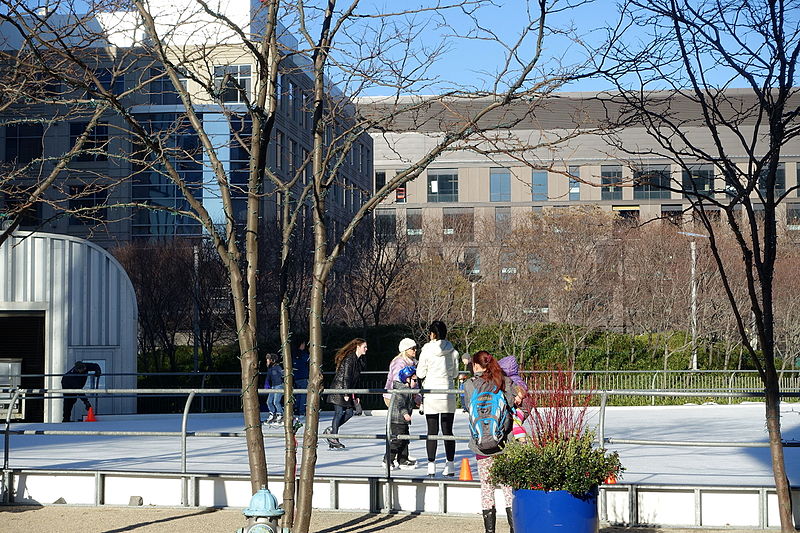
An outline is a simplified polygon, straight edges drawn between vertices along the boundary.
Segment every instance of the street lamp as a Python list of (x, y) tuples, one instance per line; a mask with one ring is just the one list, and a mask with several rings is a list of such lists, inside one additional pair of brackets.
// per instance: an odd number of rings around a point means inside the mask
[(690, 246), (690, 318), (691, 340), (691, 370), (698, 371), (697, 348), (696, 338), (697, 334), (697, 296), (696, 273), (696, 265), (697, 261), (696, 254), (696, 238), (709, 238), (709, 235), (687, 232), (679, 232), (677, 233), (691, 237)]

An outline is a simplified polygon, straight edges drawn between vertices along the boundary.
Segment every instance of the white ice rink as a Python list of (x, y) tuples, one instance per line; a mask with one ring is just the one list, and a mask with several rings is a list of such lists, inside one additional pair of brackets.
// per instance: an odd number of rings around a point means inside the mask
[[(685, 485), (767, 486), (774, 485), (768, 448), (736, 447), (737, 442), (767, 442), (763, 404), (740, 405), (693, 405), (662, 407), (608, 407), (606, 415), (606, 438), (669, 441), (729, 441), (732, 447), (709, 447), (612, 445), (608, 448), (619, 450), (625, 470), (623, 483)], [(9, 465), (10, 469), (22, 469), (181, 472), (181, 442), (179, 437), (139, 437), (10, 435)], [(380, 466), (384, 446), (383, 441), (344, 439), (347, 449), (330, 451), (325, 442), (320, 440), (317, 474), (321, 476), (349, 477), (381, 476), (386, 473)], [(187, 447), (187, 471), (191, 473), (246, 474), (248, 470), (244, 438), (189, 437)], [(125, 431), (181, 431), (181, 415), (150, 415), (104, 416), (100, 412), (97, 422), (54, 424), (12, 424), (11, 429)], [(242, 432), (243, 424), (241, 414), (189, 414), (187, 431)], [(377, 411), (370, 416), (354, 417), (339, 430), (343, 434), (380, 434), (385, 432), (385, 412)], [(280, 438), (265, 438), (270, 476), (283, 473), (284, 446), (281, 427), (264, 429)], [(785, 441), (800, 441), (800, 404), (783, 404), (781, 422)], [(394, 471), (392, 475), (399, 478), (424, 477), (425, 441), (415, 439), (410, 446), (411, 455), (419, 459), (419, 469), (412, 471)], [(791, 485), (800, 485), (800, 449), (786, 448), (786, 463)], [(466, 415), (458, 412), (453, 432), (462, 436), (467, 434)], [(424, 417), (414, 414), (411, 435), (425, 434)], [(458, 442), (456, 454), (456, 466), (465, 457), (474, 458), (463, 442)], [(598, 410), (592, 409), (589, 420), (591, 426), (598, 425)], [(331, 413), (324, 412), (320, 427), (329, 426)], [(439, 442), (437, 459), (440, 465), (444, 459), (443, 444)], [(301, 443), (302, 428), (298, 433)]]

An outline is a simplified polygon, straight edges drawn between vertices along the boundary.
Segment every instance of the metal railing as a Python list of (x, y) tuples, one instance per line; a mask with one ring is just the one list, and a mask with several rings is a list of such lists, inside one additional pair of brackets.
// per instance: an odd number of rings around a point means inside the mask
[[(187, 469), (187, 439), (191, 437), (245, 438), (246, 432), (226, 432), (188, 431), (188, 418), (191, 413), (190, 408), (196, 397), (206, 395), (239, 395), (241, 391), (234, 389), (102, 389), (91, 392), (100, 395), (157, 395), (185, 396), (180, 431), (91, 431), (32, 429), (12, 429), (11, 410), (6, 416), (3, 430), (4, 444), (3, 475), (3, 503), (9, 503), (11, 491), (9, 484), (9, 465), (12, 435), (77, 436), (180, 437), (180, 473), (183, 477), (181, 502), (188, 506), (188, 483), (190, 478)], [(574, 390), (575, 394), (594, 394), (599, 396), (599, 421), (596, 440), (601, 444), (670, 446), (769, 447), (767, 442), (666, 441), (619, 439), (607, 436), (605, 428), (606, 410), (611, 397), (668, 397), (691, 398), (699, 395), (697, 391), (629, 390)], [(360, 434), (340, 433), (321, 435), (317, 438), (333, 438), (383, 440), (387, 453), (392, 438), (403, 440), (440, 440), (469, 441), (468, 435), (391, 435), (390, 419), (387, 415), (385, 434)], [(326, 389), (324, 393), (375, 395), (391, 394), (390, 410), (399, 394), (431, 393), (460, 395), (463, 391), (456, 389), (436, 390), (418, 389), (409, 390), (359, 389)], [(41, 395), (85, 392), (81, 389), (0, 389), (0, 393), (10, 393), (12, 408), (24, 395)], [(715, 398), (762, 399), (764, 394), (760, 392), (737, 392), (701, 391), (703, 397)], [(387, 509), (392, 509), (392, 474), (391, 465), (387, 463), (384, 501)], [(264, 433), (265, 438), (285, 438), (285, 432)], [(259, 389), (259, 394), (284, 391), (282, 389)], [(783, 397), (796, 399), (800, 393), (786, 392)], [(785, 447), (800, 447), (800, 442), (784, 442)], [(300, 389), (295, 393), (306, 394), (308, 390)]]

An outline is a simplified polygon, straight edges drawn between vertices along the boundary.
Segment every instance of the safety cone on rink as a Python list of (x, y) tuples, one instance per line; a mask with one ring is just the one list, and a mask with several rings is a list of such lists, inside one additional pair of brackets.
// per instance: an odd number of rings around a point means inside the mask
[(459, 478), (460, 481), (472, 481), (473, 479), (470, 463), (468, 458), (463, 458), (461, 464)]
[(85, 421), (88, 422), (96, 422), (97, 420), (94, 411), (92, 407), (89, 407), (88, 410), (87, 414), (85, 417)]

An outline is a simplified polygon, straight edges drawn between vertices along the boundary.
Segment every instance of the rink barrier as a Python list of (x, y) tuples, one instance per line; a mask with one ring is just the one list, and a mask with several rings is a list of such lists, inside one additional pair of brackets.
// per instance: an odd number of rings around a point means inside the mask
[[(123, 394), (186, 395), (180, 432), (138, 431), (11, 430), (10, 408), (5, 420), (2, 504), (14, 503), (15, 477), (62, 476), (85, 477), (90, 474), (94, 480), (94, 505), (105, 505), (107, 480), (121, 478), (149, 478), (178, 481), (181, 487), (178, 505), (192, 507), (201, 506), (201, 483), (217, 480), (241, 480), (249, 483), (249, 475), (196, 474), (186, 472), (187, 454), (186, 440), (190, 437), (244, 437), (246, 432), (214, 432), (186, 431), (191, 402), (199, 395), (212, 394), (219, 395), (240, 394), (240, 390), (226, 389), (96, 389), (91, 393), (106, 395)], [(56, 470), (38, 469), (9, 469), (10, 435), (57, 435), (181, 437), (181, 473), (148, 473), (136, 472)], [(599, 504), (602, 519), (614, 523), (649, 525), (653, 523), (640, 515), (639, 505), (641, 494), (678, 494), (685, 499), (688, 490), (692, 493), (696, 518), (701, 519), (703, 497), (708, 494), (729, 493), (758, 495), (758, 527), (770, 527), (766, 516), (771, 512), (767, 495), (775, 495), (772, 487), (723, 487), (643, 485), (621, 484), (601, 487)], [(763, 398), (764, 394), (757, 392), (678, 391), (648, 390), (641, 391), (622, 390), (574, 391), (576, 395), (587, 394), (601, 395), (597, 441), (606, 444), (623, 444), (672, 446), (769, 447), (767, 442), (668, 441), (615, 439), (605, 436), (605, 411), (609, 396), (621, 395), (726, 398)], [(475, 489), (480, 485), (476, 482), (398, 478), (394, 480), (388, 467), (385, 477), (368, 477), (366, 487), (372, 512), (399, 510), (395, 500), (401, 498), (400, 489), (432, 485), (438, 489), (438, 512), (448, 512), (448, 491)], [(324, 393), (373, 394), (391, 393), (390, 408), (398, 394), (440, 393), (461, 394), (461, 389), (434, 390), (326, 389)], [(85, 392), (81, 389), (0, 389), (0, 393), (11, 393), (13, 404), (26, 395), (37, 395)], [(354, 484), (352, 478), (321, 477), (318, 482), (329, 485), (329, 508), (340, 509), (338, 486)], [(319, 438), (334, 438), (384, 440), (388, 449), (391, 436), (387, 417), (386, 433), (382, 434), (329, 434)], [(468, 436), (399, 435), (400, 440), (445, 440), (468, 441)], [(265, 438), (284, 438), (284, 432), (264, 433)], [(283, 392), (283, 389), (259, 389), (258, 393)], [(800, 442), (784, 442), (784, 447), (800, 447)], [(787, 397), (799, 397), (799, 393), (783, 393)], [(306, 389), (297, 389), (296, 393), (307, 393)]]

